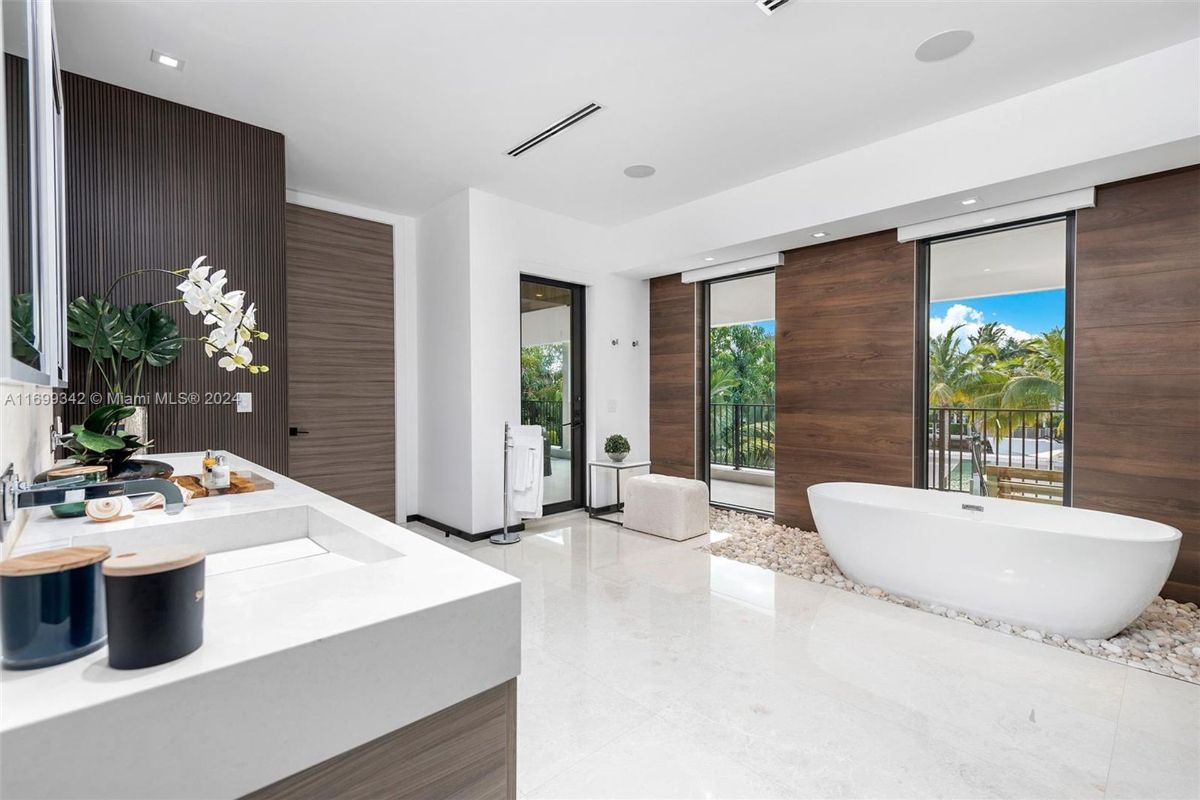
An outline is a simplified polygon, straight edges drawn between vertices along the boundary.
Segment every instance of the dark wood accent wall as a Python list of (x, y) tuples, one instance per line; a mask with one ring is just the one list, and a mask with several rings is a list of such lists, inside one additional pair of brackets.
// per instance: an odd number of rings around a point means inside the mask
[(650, 454), (653, 472), (687, 478), (697, 478), (698, 420), (698, 374), (697, 348), (700, 341), (702, 321), (698, 302), (699, 284), (682, 284), (679, 273), (650, 280)]
[(912, 486), (915, 280), (915, 245), (898, 242), (895, 230), (785, 252), (783, 265), (776, 270), (776, 454), (775, 517), (780, 523), (815, 530), (806, 492), (809, 485), (827, 481), (860, 481)]
[(395, 522), (396, 507), (393, 226), (288, 203), (286, 207), (288, 344), (288, 424), (308, 433), (289, 438), (289, 475), (298, 481)]
[(1180, 529), (1184, 535), (1179, 556), (1164, 595), (1182, 601), (1200, 601), (1200, 168), (1189, 168), (1098, 188), (1095, 207), (1077, 213), (1072, 489), (1073, 505), (1157, 520)]
[[(266, 375), (224, 372), (192, 342), (178, 360), (164, 369), (147, 370), (143, 392), (196, 393), (199, 403), (150, 403), (148, 426), (158, 452), (225, 448), (276, 470), (287, 470), (287, 343), (284, 219), (285, 192), (284, 139), (281, 134), (81, 76), (64, 73), (68, 286), (72, 296), (104, 292), (116, 276), (135, 267), (185, 268), (199, 255), (207, 255), (209, 264), (228, 270), (229, 288), (242, 289), (257, 306), (259, 325), (271, 335), (269, 342), (253, 342), (254, 360), (272, 367)], [(113, 296), (120, 304), (163, 301), (177, 295), (170, 277), (155, 273), (126, 281)], [(253, 392), (253, 413), (237, 414), (233, 406), (215, 402), (238, 390)], [(83, 390), (86, 354), (72, 347), (71, 388)], [(169, 307), (185, 335), (199, 335), (204, 326), (177, 306)], [(78, 418), (81, 406), (65, 408), (68, 417)]]
[(327, 800), (369, 800), (377, 798), (428, 800), (471, 798), (478, 800), (511, 800), (516, 797), (516, 678), (510, 681), (245, 796), (244, 800)]

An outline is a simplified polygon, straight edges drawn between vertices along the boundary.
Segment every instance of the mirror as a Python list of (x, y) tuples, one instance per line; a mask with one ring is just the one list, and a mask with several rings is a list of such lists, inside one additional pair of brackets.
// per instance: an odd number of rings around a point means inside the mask
[(64, 105), (51, 0), (2, 0), (5, 90), (4, 113), (6, 185), (8, 200), (7, 221), (9, 237), (8, 268), (0, 273), (0, 285), (8, 288), (0, 307), (0, 330), (9, 341), (7, 358), (0, 358), (0, 376), (31, 383), (66, 386), (66, 321), (64, 176)]
[(32, 30), (29, 4), (20, 0), (4, 0), (3, 7), (6, 159), (8, 191), (10, 348), (13, 360), (38, 372), (44, 372), (40, 328), (40, 276), (37, 268), (36, 245), (33, 142), (34, 138), (33, 85), (34, 71), (30, 65)]

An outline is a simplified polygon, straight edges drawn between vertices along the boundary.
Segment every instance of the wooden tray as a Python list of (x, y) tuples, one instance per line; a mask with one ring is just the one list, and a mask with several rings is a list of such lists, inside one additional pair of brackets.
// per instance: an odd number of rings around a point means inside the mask
[(174, 476), (170, 479), (181, 487), (193, 493), (193, 499), (215, 496), (244, 493), (274, 489), (273, 482), (250, 471), (231, 472), (229, 488), (209, 489), (204, 488), (201, 482), (201, 476), (193, 475)]

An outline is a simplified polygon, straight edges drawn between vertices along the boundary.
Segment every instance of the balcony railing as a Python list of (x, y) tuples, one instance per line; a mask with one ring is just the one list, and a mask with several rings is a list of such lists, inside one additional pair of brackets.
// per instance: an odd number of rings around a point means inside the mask
[(1065, 412), (1060, 409), (1011, 409), (930, 407), (928, 417), (928, 487), (951, 491), (970, 492), (975, 473), (991, 487), (989, 493), (1047, 502), (1061, 502), (1065, 451), (1062, 435)]
[(548, 444), (554, 447), (563, 447), (563, 404), (561, 400), (542, 401), (528, 400), (521, 400), (521, 423), (525, 425), (538, 425), (542, 427)]
[(775, 470), (775, 406), (771, 404), (750, 404), (710, 403), (709, 426), (709, 456), (711, 464), (739, 469), (744, 468)]

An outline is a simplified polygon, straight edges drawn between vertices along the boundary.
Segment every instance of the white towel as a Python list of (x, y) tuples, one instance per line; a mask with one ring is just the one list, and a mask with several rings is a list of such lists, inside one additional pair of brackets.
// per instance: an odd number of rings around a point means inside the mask
[(512, 429), (513, 446), (509, 456), (509, 482), (510, 496), (509, 500), (510, 522), (522, 519), (542, 517), (544, 485), (543, 476), (543, 437), (541, 427), (520, 425)]

